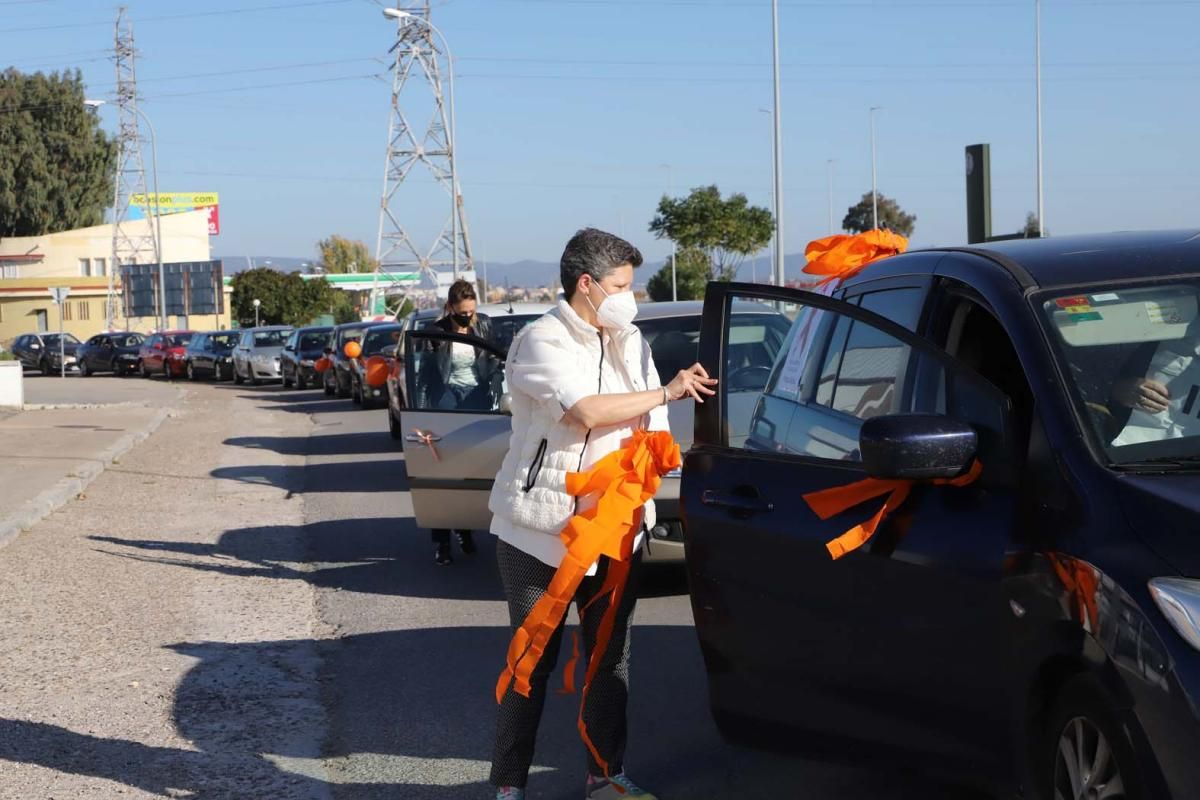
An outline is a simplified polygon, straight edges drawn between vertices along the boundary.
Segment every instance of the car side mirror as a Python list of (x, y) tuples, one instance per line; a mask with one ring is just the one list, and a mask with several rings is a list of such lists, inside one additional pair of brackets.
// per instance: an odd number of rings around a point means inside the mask
[(40, 343), (34, 342), (29, 344), (30, 348), (30, 349), (35, 350), (42, 348), (41, 347)]
[(498, 411), (503, 414), (510, 415), (512, 414), (512, 395), (507, 392), (500, 395), (498, 403)]
[(978, 442), (976, 433), (969, 424), (943, 416), (923, 414), (902, 414), (876, 417), (866, 420), (860, 429), (859, 444), (863, 464), (869, 477), (888, 480), (923, 480), (958, 477), (969, 468), (977, 452)]

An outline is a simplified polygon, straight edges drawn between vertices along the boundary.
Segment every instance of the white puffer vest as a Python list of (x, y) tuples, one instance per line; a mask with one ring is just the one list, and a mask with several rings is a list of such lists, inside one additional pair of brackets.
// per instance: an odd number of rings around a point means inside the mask
[[(557, 409), (550, 406), (557, 400), (540, 401), (512, 388), (512, 432), (509, 447), (489, 497), (489, 511), (517, 526), (557, 536), (576, 509), (576, 499), (565, 491), (566, 473), (581, 470), (586, 450), (600, 442), (606, 453), (586, 452), (591, 459), (614, 451), (612, 432), (631, 427), (628, 423), (612, 427), (589, 429), (573, 423)], [(592, 377), (598, 394), (602, 354), (623, 353), (623, 365), (607, 364), (606, 369), (618, 366), (629, 385), (628, 391), (642, 391), (660, 385), (649, 350), (636, 326), (612, 335), (608, 348), (603, 353), (599, 332), (579, 317), (560, 296), (559, 306), (524, 328), (511, 343), (507, 370), (520, 360), (522, 345), (532, 336), (549, 337), (572, 352), (574, 369)], [(654, 413), (633, 426), (667, 430), (665, 406), (660, 421)], [(643, 519), (647, 529), (655, 524), (654, 503), (647, 502)], [(511, 373), (507, 384), (512, 387)]]

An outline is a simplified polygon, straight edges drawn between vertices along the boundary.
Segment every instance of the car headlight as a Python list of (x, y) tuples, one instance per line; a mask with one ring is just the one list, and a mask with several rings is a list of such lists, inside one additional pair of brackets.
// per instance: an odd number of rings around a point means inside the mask
[(1180, 578), (1156, 578), (1149, 581), (1150, 592), (1160, 610), (1180, 635), (1196, 649), (1200, 651), (1200, 581)]

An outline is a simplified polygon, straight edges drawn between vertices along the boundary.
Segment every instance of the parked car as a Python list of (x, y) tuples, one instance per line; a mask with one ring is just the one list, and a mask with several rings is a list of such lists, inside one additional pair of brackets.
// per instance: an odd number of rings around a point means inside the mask
[(139, 349), (137, 367), (143, 377), (148, 378), (155, 374), (161, 374), (168, 379), (184, 376), (185, 351), (195, 332), (188, 330), (176, 330), (156, 333), (152, 334), (144, 340)]
[(241, 331), (239, 341), (233, 352), (233, 376), (235, 383), (240, 384), (247, 381), (256, 386), (265, 380), (281, 380), (280, 364), (284, 345), (293, 330), (290, 326), (262, 326)]
[(76, 349), (76, 358), (81, 376), (86, 377), (99, 372), (110, 372), (116, 375), (126, 375), (134, 373), (137, 368), (139, 351), (144, 338), (141, 334), (132, 332), (109, 332), (95, 335)]
[[(750, 742), (845, 743), (844, 752), (898, 756), (911, 765), (934, 764), (1012, 796), (1044, 798), (1200, 798), (1200, 422), (1197, 418), (1200, 340), (1200, 232), (1193, 231), (1060, 237), (908, 253), (868, 266), (832, 296), (754, 284), (710, 284), (705, 302), (700, 361), (721, 380), (718, 396), (696, 409), (694, 443), (684, 459), (681, 493), (691, 600), (715, 719), (727, 737)], [(738, 335), (729, 306), (740, 299), (789, 306), (796, 320), (747, 419), (730, 400), (747, 368), (731, 361)], [(872, 515), (883, 501), (805, 495), (871, 479), (915, 488), (865, 544), (835, 560), (828, 544)]]
[(359, 358), (347, 361), (350, 376), (352, 401), (365, 409), (378, 405), (389, 406), (387, 381), (380, 385), (371, 386), (367, 383), (367, 359), (376, 356), (384, 358), (389, 372), (395, 360), (395, 352), (402, 330), (401, 324), (381, 324), (366, 330), (360, 343), (361, 353)]
[(328, 326), (302, 328), (294, 330), (288, 339), (281, 354), (281, 371), (283, 386), (287, 388), (294, 385), (299, 389), (306, 389), (310, 385), (317, 385), (319, 376), (314, 367), (316, 361), (322, 358), (330, 344), (333, 328)]
[(361, 343), (365, 331), (376, 326), (394, 324), (382, 321), (345, 323), (334, 327), (328, 354), (332, 366), (322, 374), (323, 387), (326, 395), (335, 395), (342, 398), (350, 397), (352, 388), (350, 359), (344, 353), (345, 345), (352, 341)]
[(189, 380), (197, 380), (204, 377), (210, 377), (218, 381), (227, 380), (233, 377), (233, 368), (232, 353), (240, 338), (239, 331), (220, 330), (195, 334), (187, 347), (184, 358), (186, 374)]
[[(487, 304), (477, 306), (477, 312), (488, 316), (492, 330), (492, 340), (499, 350), (507, 352), (513, 338), (523, 327), (555, 306), (547, 303), (508, 303), (504, 304)], [(389, 430), (394, 439), (400, 440), (402, 429), (399, 425), (399, 413), (405, 403), (404, 392), (403, 360), (398, 358), (391, 362), (387, 383), (389, 415)], [(413, 312), (400, 321), (405, 331), (429, 329), (444, 313), (441, 309), (422, 309)], [(397, 354), (403, 354), (403, 342), (397, 345)]]
[[(417, 372), (405, 369), (406, 394), (414, 403), (393, 410), (392, 435), (405, 437), (406, 467), (418, 526), (432, 528), (487, 529), (491, 521), (486, 499), (509, 443), (510, 420), (502, 410), (502, 389), (487, 413), (429, 408), (421, 385), (420, 358), (424, 357), (422, 343), (438, 340), (481, 342), (434, 329), (405, 333), (405, 362)], [(789, 319), (771, 306), (760, 302), (743, 302), (734, 307), (736, 338), (732, 354), (744, 368), (736, 384), (745, 389), (735, 398), (740, 416), (747, 420), (753, 409), (751, 390), (761, 388), (790, 327)], [(678, 371), (696, 362), (702, 319), (702, 302), (648, 303), (640, 305), (637, 324), (651, 348), (661, 380), (669, 381)], [(649, 539), (646, 561), (677, 563), (683, 561), (684, 535), (679, 508), (679, 471), (667, 475), (655, 499), (658, 519)], [(672, 434), (685, 449), (691, 441), (693, 421), (691, 403), (672, 403), (667, 411)], [(436, 458), (416, 429), (437, 435)], [(497, 359), (503, 361), (508, 351), (487, 343)]]
[(65, 358), (67, 372), (77, 369), (76, 351), (80, 344), (79, 340), (70, 333), (61, 334), (53, 333), (31, 333), (18, 336), (13, 342), (12, 351), (24, 368), (37, 369), (44, 375), (51, 375), (57, 372), (61, 374), (60, 363), (60, 347)]

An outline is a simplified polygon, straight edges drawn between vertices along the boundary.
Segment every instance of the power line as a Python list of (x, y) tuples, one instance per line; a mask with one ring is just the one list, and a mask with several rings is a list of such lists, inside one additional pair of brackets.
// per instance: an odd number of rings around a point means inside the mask
[[(310, 0), (306, 2), (300, 2), (235, 8), (139, 18), (139, 24), (238, 14), (280, 10), (292, 11), (299, 8), (346, 4), (356, 0)], [(0, 33), (16, 33), (91, 27), (110, 24), (107, 20), (90, 21), (3, 29)]]

